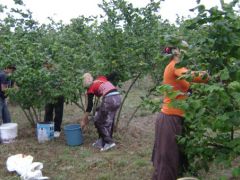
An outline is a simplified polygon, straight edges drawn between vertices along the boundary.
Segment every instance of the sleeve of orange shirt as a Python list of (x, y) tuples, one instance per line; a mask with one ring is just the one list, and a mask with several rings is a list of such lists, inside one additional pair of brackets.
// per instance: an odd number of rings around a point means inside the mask
[[(192, 78), (193, 76), (192, 82), (199, 83), (206, 83), (209, 79), (209, 77), (208, 77), (205, 79), (203, 79), (204, 75), (205, 72), (203, 71), (191, 71)], [(175, 69), (174, 72), (177, 77), (179, 77), (183, 75), (189, 71), (187, 68), (183, 67), (181, 68)]]
[(183, 67), (182, 68), (178, 68), (176, 69), (175, 67), (174, 74), (178, 77), (179, 77), (183, 75), (189, 71), (187, 68)]

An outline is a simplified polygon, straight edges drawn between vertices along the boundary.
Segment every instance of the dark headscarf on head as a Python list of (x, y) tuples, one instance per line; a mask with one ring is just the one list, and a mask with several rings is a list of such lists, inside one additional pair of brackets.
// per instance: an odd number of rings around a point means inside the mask
[(117, 85), (117, 84), (119, 80), (119, 73), (115, 71), (112, 71), (112, 72), (106, 75), (107, 80), (109, 81), (115, 85)]

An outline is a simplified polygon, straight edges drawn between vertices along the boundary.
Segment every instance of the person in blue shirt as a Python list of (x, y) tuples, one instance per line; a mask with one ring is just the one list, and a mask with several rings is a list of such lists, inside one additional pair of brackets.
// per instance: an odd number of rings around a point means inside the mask
[(0, 71), (0, 121), (2, 121), (2, 123), (9, 123), (11, 122), (11, 118), (10, 115), (6, 101), (6, 96), (7, 98), (6, 91), (6, 90), (12, 86), (12, 84), (11, 82), (8, 78), (8, 76), (12, 74), (15, 70), (16, 69), (15, 66), (11, 65), (9, 66), (7, 66), (4, 70)]

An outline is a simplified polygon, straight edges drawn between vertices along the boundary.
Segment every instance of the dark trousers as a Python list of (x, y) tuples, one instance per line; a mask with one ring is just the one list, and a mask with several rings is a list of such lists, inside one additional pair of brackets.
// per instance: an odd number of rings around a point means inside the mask
[(152, 178), (154, 180), (176, 180), (178, 176), (180, 164), (183, 159), (182, 160), (182, 155), (180, 152), (180, 148), (177, 142), (176, 136), (181, 135), (182, 135), (183, 126), (183, 118), (179, 116), (171, 115), (167, 115), (163, 113), (160, 113), (156, 120), (155, 131), (155, 139), (152, 157), (153, 165), (154, 166), (154, 170)]
[(1, 119), (3, 123), (10, 123), (11, 121), (11, 119), (7, 104), (6, 105), (6, 100), (0, 97), (0, 125), (1, 123)]
[(95, 121), (94, 123), (97, 130), (100, 138), (102, 138), (103, 142), (103, 147), (105, 143), (113, 143), (113, 139), (112, 138), (114, 122), (115, 116), (117, 111), (120, 106), (121, 102), (121, 97), (118, 93), (118, 95), (115, 95), (104, 97), (98, 111), (96, 113), (94, 120)]
[(55, 103), (50, 103), (45, 106), (45, 114), (44, 121), (47, 122), (52, 122), (53, 120), (53, 110), (55, 114), (54, 119), (54, 130), (57, 131), (61, 131), (61, 127), (63, 115), (64, 102), (64, 98), (65, 97), (62, 96), (58, 97)]

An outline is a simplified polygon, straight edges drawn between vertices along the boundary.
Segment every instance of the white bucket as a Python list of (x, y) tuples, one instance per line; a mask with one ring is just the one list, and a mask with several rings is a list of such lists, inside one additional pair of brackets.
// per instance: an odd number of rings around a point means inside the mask
[(3, 143), (10, 143), (14, 141), (17, 137), (18, 130), (17, 127), (18, 127), (17, 123), (4, 123), (6, 124), (2, 124), (0, 127), (0, 142)]

